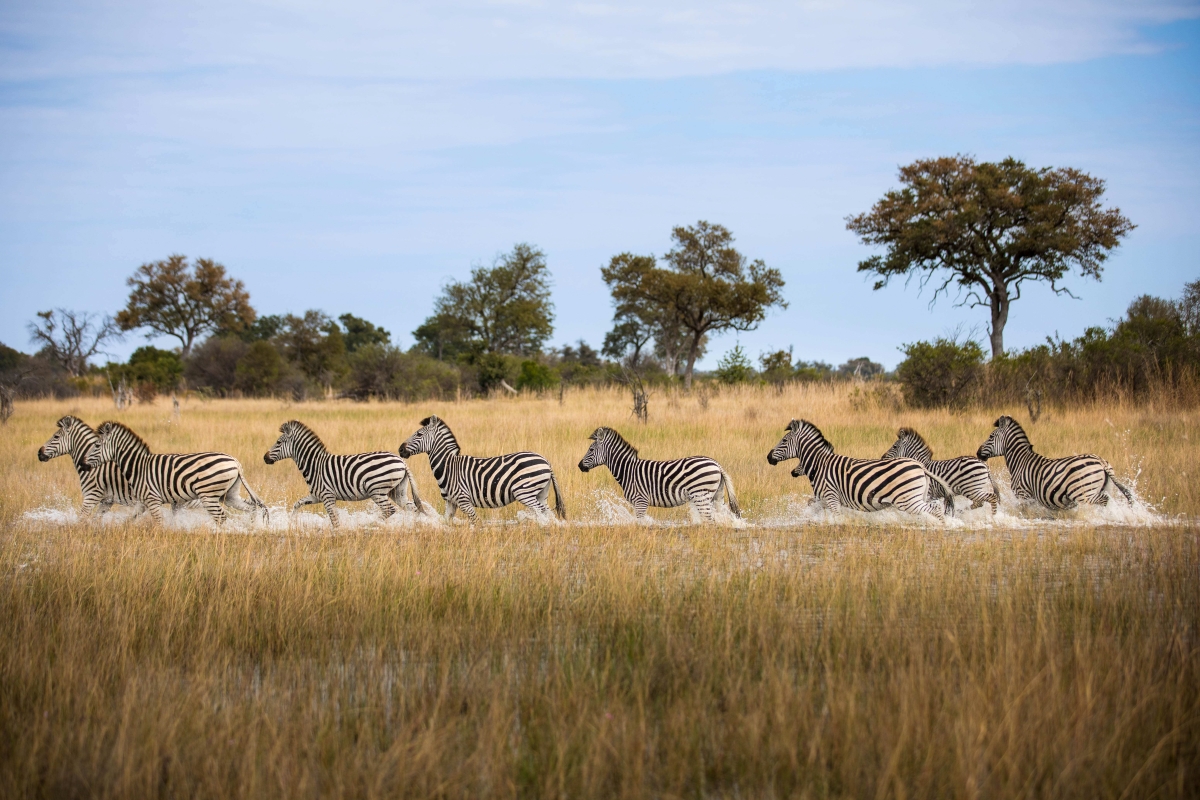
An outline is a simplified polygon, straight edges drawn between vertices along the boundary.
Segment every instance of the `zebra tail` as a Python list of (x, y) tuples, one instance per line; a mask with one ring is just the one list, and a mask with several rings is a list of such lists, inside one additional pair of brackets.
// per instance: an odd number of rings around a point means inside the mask
[[(953, 517), (955, 514), (955, 509), (953, 497), (953, 491), (949, 485), (940, 477), (932, 473), (927, 471), (927, 475), (932, 479), (933, 483), (939, 490), (938, 495), (943, 499), (945, 512), (948, 516)], [(934, 496), (932, 491), (930, 496)]]
[(722, 468), (721, 472), (727, 498), (730, 509), (736, 517), (741, 517), (741, 510), (735, 492), (733, 483), (729, 475)]
[(251, 488), (245, 479), (243, 474), (239, 471), (238, 480), (230, 490), (232, 492), (237, 491), (238, 482), (244, 488), (252, 503), (256, 505), (262, 509), (263, 517), (264, 522), (269, 522), (269, 511), (266, 505), (256, 494)]
[(564, 521), (567, 519), (567, 513), (561, 490), (552, 471), (551, 473), (551, 480), (555, 495), (555, 513), (558, 518)]
[(1108, 490), (1108, 484), (1115, 486), (1125, 497), (1131, 507), (1135, 504), (1131, 491), (1126, 487), (1115, 479), (1111, 466), (1106, 465), (1106, 481), (1105, 490)]
[(423, 514), (427, 513), (423, 503), (418, 492), (415, 479), (409, 470), (404, 480), (397, 485), (393, 492), (393, 499), (399, 504), (404, 504), (406, 499), (404, 496), (406, 483), (411, 494), (412, 500), (418, 512)]

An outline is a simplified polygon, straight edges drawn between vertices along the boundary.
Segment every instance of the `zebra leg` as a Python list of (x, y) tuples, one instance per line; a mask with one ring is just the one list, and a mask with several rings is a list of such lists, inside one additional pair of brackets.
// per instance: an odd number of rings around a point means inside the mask
[(393, 501), (389, 492), (381, 490), (371, 495), (372, 500), (376, 503), (383, 515), (383, 519), (387, 519), (399, 511), (399, 506)]
[(164, 525), (163, 505), (161, 500), (156, 497), (149, 497), (145, 502), (145, 506), (154, 523), (161, 527)]
[(336, 506), (336, 499), (330, 495), (321, 500), (326, 510), (334, 533), (338, 532), (338, 516)]
[(309, 494), (295, 502), (292, 508), (292, 514), (298, 511), (303, 507), (307, 505), (316, 504), (320, 502), (316, 497), (311, 494)]
[(221, 498), (217, 496), (206, 495), (200, 498), (201, 503), (204, 508), (218, 525), (223, 525), (227, 517), (223, 507)]
[(411, 480), (411, 475), (406, 473), (404, 478), (394, 487), (390, 494), (392, 500), (399, 508), (399, 504), (403, 503), (406, 510), (410, 512), (417, 510), (416, 503), (408, 498), (408, 490)]
[(690, 495), (691, 504), (701, 518), (704, 523), (715, 523), (715, 512), (713, 502), (713, 496), (706, 492), (697, 492)]
[(522, 495), (517, 495), (517, 499), (536, 513), (540, 522), (546, 522), (551, 516), (551, 511), (547, 503), (550, 487), (549, 480), (535, 492)]

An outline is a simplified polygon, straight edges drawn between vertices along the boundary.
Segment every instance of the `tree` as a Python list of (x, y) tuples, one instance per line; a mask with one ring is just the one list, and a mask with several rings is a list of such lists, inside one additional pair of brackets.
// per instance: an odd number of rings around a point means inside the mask
[(740, 344), (736, 344), (734, 349), (727, 352), (717, 364), (716, 375), (719, 381), (726, 384), (734, 384), (750, 382), (754, 379), (755, 373), (749, 358)]
[(732, 246), (734, 236), (723, 226), (701, 221), (694, 226), (673, 228), (672, 236), (675, 246), (662, 260), (666, 266), (660, 267), (654, 256), (617, 255), (601, 271), (618, 309), (627, 304), (652, 310), (667, 332), (673, 327), (683, 332), (686, 348), (685, 387), (690, 389), (695, 365), (706, 336), (729, 331), (748, 331), (756, 329), (770, 307), (787, 308), (781, 293), (784, 282), (778, 270), (767, 267), (760, 259), (747, 263), (745, 257)]
[(526, 356), (538, 354), (553, 332), (553, 305), (550, 301), (550, 274), (543, 253), (531, 244), (516, 244), (511, 253), (497, 257), (492, 267), (475, 267), (468, 282), (451, 282), (444, 287), (442, 294), (435, 303), (434, 314), (413, 332), (419, 348), (432, 355), (456, 357), (461, 354), (504, 354)]
[(219, 330), (235, 334), (254, 323), (256, 315), (242, 282), (227, 276), (224, 266), (210, 259), (198, 258), (191, 267), (185, 256), (176, 254), (164, 260), (143, 264), (126, 282), (132, 289), (125, 309), (118, 313), (116, 320), (123, 330), (148, 327), (147, 339), (161, 334), (178, 339), (182, 345), (181, 358), (187, 358), (195, 341), (205, 333)]
[(1012, 301), (1020, 298), (1024, 282), (1047, 282), (1056, 293), (1074, 296), (1061, 282), (1073, 268), (1082, 276), (1100, 280), (1104, 261), (1135, 226), (1116, 209), (1100, 206), (1105, 182), (1072, 168), (1032, 169), (1011, 157), (999, 163), (978, 163), (968, 155), (917, 161), (900, 169), (901, 189), (890, 191), (867, 212), (847, 218), (847, 227), (866, 244), (886, 246), (886, 254), (873, 256), (859, 263), (858, 270), (881, 276), (873, 288), (882, 289), (893, 276), (919, 274), (922, 289), (930, 280), (940, 280), (932, 301), (956, 283), (963, 294), (962, 305), (989, 307), (991, 314), (990, 338), (993, 359), (1004, 354), (1003, 335)]
[(50, 360), (63, 368), (73, 377), (77, 377), (85, 372), (92, 357), (105, 352), (103, 348), (106, 342), (120, 340), (122, 336), (116, 322), (110, 317), (60, 308), (36, 313), (40, 321), (28, 324), (32, 344), (41, 345), (41, 350)]
[(910, 406), (926, 408), (961, 406), (969, 399), (969, 395), (982, 373), (983, 351), (977, 342), (969, 339), (961, 341), (956, 337), (943, 338), (931, 342), (921, 341), (904, 345), (902, 349), (906, 357), (897, 367), (897, 376), (901, 382), (903, 395)]
[(341, 315), (339, 319), (345, 332), (345, 345), (348, 353), (353, 354), (361, 347), (372, 344), (386, 345), (390, 344), (390, 333), (386, 330), (352, 314), (347, 313)]
[(184, 365), (178, 355), (171, 351), (162, 350), (151, 346), (144, 346), (135, 350), (126, 364), (109, 364), (107, 369), (110, 382), (118, 385), (122, 379), (132, 386), (152, 385), (156, 391), (170, 391), (176, 387), (184, 371)]
[(308, 378), (321, 384), (328, 390), (349, 372), (345, 340), (340, 327), (323, 312), (316, 310), (307, 310), (302, 317), (290, 314), (284, 316), (284, 328), (276, 337), (285, 358)]
[(783, 387), (795, 374), (792, 364), (793, 354), (791, 347), (787, 350), (779, 350), (768, 353), (760, 354), (760, 360), (761, 372), (763, 379), (777, 388), (781, 392)]

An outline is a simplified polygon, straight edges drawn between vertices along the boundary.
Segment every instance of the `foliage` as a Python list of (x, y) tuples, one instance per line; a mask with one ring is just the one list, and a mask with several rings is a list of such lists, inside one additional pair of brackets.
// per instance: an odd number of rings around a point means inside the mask
[(218, 330), (236, 332), (253, 323), (256, 315), (242, 282), (228, 276), (224, 266), (210, 259), (198, 258), (189, 266), (186, 256), (175, 254), (164, 260), (143, 264), (126, 282), (132, 289), (125, 309), (119, 312), (116, 319), (122, 330), (148, 328), (147, 338), (163, 335), (178, 339), (182, 347), (181, 356), (185, 359), (190, 355), (194, 342), (206, 333)]
[(277, 388), (281, 376), (285, 374), (286, 365), (277, 348), (267, 341), (260, 340), (251, 343), (245, 352), (237, 361), (234, 372), (234, 386), (243, 393), (254, 396), (270, 394)]
[(501, 386), (504, 381), (511, 383), (510, 379), (515, 380), (517, 369), (516, 359), (497, 353), (485, 353), (472, 360), (472, 365), (476, 368), (478, 385), (481, 392), (487, 394)]
[(509, 354), (527, 357), (539, 353), (553, 331), (553, 305), (550, 300), (550, 275), (543, 252), (528, 243), (514, 245), (512, 252), (498, 257), (492, 267), (475, 267), (468, 282), (449, 282), (435, 303), (434, 314), (412, 333), (421, 350), (440, 359), (451, 359), (470, 354)]
[(581, 339), (577, 342), (577, 346), (565, 345), (561, 347), (552, 363), (559, 375), (562, 382), (572, 385), (578, 385), (607, 383), (614, 379), (615, 371), (601, 359), (601, 354)]
[(289, 314), (284, 317), (284, 328), (274, 339), (283, 357), (304, 376), (315, 383), (328, 389), (338, 384), (349, 371), (345, 338), (339, 326), (323, 312), (310, 309), (300, 316)]
[(359, 400), (371, 398), (409, 401), (453, 397), (464, 383), (460, 367), (440, 361), (414, 349), (406, 353), (393, 346), (376, 342), (361, 346), (352, 354), (346, 395)]
[(553, 369), (546, 365), (533, 360), (526, 360), (521, 363), (515, 386), (517, 390), (527, 389), (535, 391), (541, 391), (549, 389), (559, 384), (559, 377)]
[(239, 339), (227, 336), (211, 336), (195, 348), (190, 357), (185, 360), (184, 375), (189, 387), (206, 391), (214, 395), (223, 396), (234, 390), (237, 384), (237, 365), (251, 345)]
[(738, 384), (753, 381), (756, 376), (749, 358), (740, 344), (736, 344), (734, 348), (726, 353), (718, 363), (715, 375), (722, 384)]
[[(664, 326), (667, 333), (682, 332), (685, 343), (684, 385), (690, 388), (704, 337), (732, 330), (743, 331), (755, 330), (771, 307), (787, 307), (782, 295), (783, 278), (777, 269), (769, 268), (760, 260), (750, 262), (732, 246), (734, 236), (723, 226), (701, 221), (694, 226), (673, 228), (672, 236), (676, 246), (663, 257), (664, 267), (659, 267), (656, 258), (623, 253), (616, 256), (602, 270), (602, 276), (609, 288), (620, 320), (628, 320), (631, 314), (645, 326), (652, 320)], [(675, 342), (668, 338), (662, 343), (673, 346)]]
[(972, 340), (960, 341), (943, 337), (931, 342), (921, 341), (904, 345), (902, 349), (906, 357), (897, 367), (897, 376), (901, 382), (904, 398), (908, 405), (921, 408), (937, 408), (962, 406), (968, 402), (983, 370), (984, 352), (978, 343)]
[(890, 191), (867, 212), (847, 218), (847, 228), (857, 234), (865, 244), (885, 246), (888, 252), (861, 261), (857, 270), (879, 275), (875, 288), (884, 288), (892, 277), (920, 275), (922, 287), (930, 280), (939, 280), (933, 300), (956, 284), (965, 295), (963, 302), (973, 307), (986, 305), (991, 311), (991, 343), (993, 359), (1003, 354), (1003, 333), (1012, 300), (1019, 299), (1023, 282), (1047, 282), (1056, 293), (1070, 293), (1061, 282), (1073, 268), (1082, 276), (1100, 280), (1104, 261), (1135, 226), (1116, 209), (1101, 207), (1105, 182), (1072, 168), (1031, 169), (1017, 159), (978, 163), (972, 157), (962, 155), (917, 161), (900, 169), (901, 189)]
[(345, 332), (345, 346), (348, 353), (353, 354), (362, 347), (371, 344), (388, 345), (390, 341), (390, 333), (386, 330), (352, 314), (346, 313), (341, 315), (339, 319)]
[(150, 386), (157, 392), (163, 392), (175, 389), (184, 372), (184, 365), (177, 353), (148, 346), (137, 348), (125, 364), (109, 364), (107, 368), (108, 378), (114, 385), (120, 383), (122, 379), (131, 386)]
[(852, 358), (838, 367), (837, 372), (838, 377), (844, 379), (858, 379), (865, 380), (882, 375), (885, 371), (882, 365), (866, 357)]
[(811, 382), (829, 380), (836, 374), (831, 364), (817, 360), (811, 361), (797, 360), (795, 367), (795, 378), (802, 382)]
[(104, 352), (105, 343), (122, 339), (116, 323), (111, 317), (60, 308), (60, 309), (37, 312), (38, 322), (31, 322), (28, 326), (33, 344), (40, 345), (40, 352), (50, 361), (58, 365), (72, 377), (78, 377), (88, 370), (90, 359)]

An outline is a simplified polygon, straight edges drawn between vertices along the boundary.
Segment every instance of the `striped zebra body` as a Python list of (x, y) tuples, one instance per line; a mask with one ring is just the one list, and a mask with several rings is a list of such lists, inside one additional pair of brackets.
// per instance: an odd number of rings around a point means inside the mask
[(1111, 466), (1101, 458), (1088, 454), (1053, 459), (1047, 458), (1035, 452), (1023, 428), (1010, 416), (1002, 416), (994, 422), (995, 429), (978, 451), (978, 457), (982, 460), (1003, 456), (1010, 473), (1012, 488), (1018, 499), (1035, 501), (1049, 508), (1070, 509), (1082, 504), (1107, 505), (1114, 487), (1122, 493), (1131, 506), (1134, 502), (1130, 491), (1115, 479)]
[[(792, 420), (780, 442), (767, 456), (768, 463), (774, 465), (792, 458), (798, 459), (800, 464), (791, 472), (794, 477), (809, 476), (816, 500), (828, 511), (837, 512), (845, 507), (868, 512), (893, 507), (915, 514), (926, 513), (943, 520), (946, 513), (953, 513), (952, 492), (939, 477), (931, 474), (917, 461), (906, 458), (886, 460), (863, 460), (835, 454), (833, 446), (813, 424), (804, 420)], [(930, 500), (939, 497), (943, 500), (944, 506)]]
[[(144, 504), (156, 523), (163, 524), (162, 505), (198, 501), (216, 522), (223, 523), (226, 517), (222, 504), (241, 510), (261, 509), (266, 520), (267, 508), (246, 483), (241, 465), (235, 458), (221, 453), (155, 454), (137, 434), (121, 423), (109, 421), (102, 424), (97, 431), (98, 439), (91, 447), (85, 459), (88, 466), (97, 467), (105, 463), (117, 464), (137, 500)], [(244, 487), (249, 497), (249, 504), (239, 496), (239, 486)]]
[[(331, 454), (317, 435), (303, 423), (293, 420), (281, 425), (279, 439), (264, 456), (265, 463), (270, 464), (289, 458), (293, 460), (304, 478), (310, 493), (293, 504), (293, 512), (308, 504), (323, 503), (334, 531), (339, 527), (335, 505), (337, 501), (374, 501), (386, 519), (398, 511), (401, 503), (409, 510), (425, 512), (407, 464), (400, 456), (386, 451), (348, 455)], [(412, 500), (407, 499), (411, 488)]]
[(549, 463), (544, 457), (532, 452), (519, 452), (493, 457), (474, 457), (461, 454), (459, 444), (447, 424), (436, 416), (430, 416), (421, 421), (421, 428), (402, 444), (399, 451), (401, 456), (407, 458), (418, 453), (426, 453), (441, 495), (445, 501), (447, 518), (452, 519), (457, 510), (462, 510), (474, 524), (478, 518), (476, 508), (499, 508), (519, 501), (544, 518), (551, 514), (547, 502), (550, 489), (554, 488), (556, 501), (554, 512), (560, 519), (567, 519), (561, 491)]
[(985, 501), (990, 504), (993, 516), (998, 512), (999, 493), (986, 463), (975, 456), (965, 456), (942, 460), (935, 460), (931, 449), (920, 434), (911, 428), (900, 428), (897, 440), (884, 455), (882, 459), (908, 458), (918, 461), (926, 470), (940, 478), (957, 494), (964, 496), (972, 501), (972, 508), (980, 508)]
[(145, 509), (137, 499), (117, 464), (108, 462), (95, 467), (89, 466), (85, 460), (87, 453), (98, 438), (97, 433), (82, 421), (72, 416), (65, 416), (57, 422), (57, 431), (38, 451), (38, 460), (45, 462), (60, 456), (70, 456), (79, 478), (82, 496), (82, 514), (89, 517), (97, 508), (100, 515), (107, 512), (114, 503), (138, 508), (138, 514)]
[(730, 508), (735, 515), (741, 516), (732, 481), (715, 459), (702, 456), (694, 456), (667, 461), (645, 460), (638, 457), (638, 451), (613, 429), (601, 426), (591, 435), (592, 443), (579, 464), (579, 469), (585, 473), (599, 466), (607, 466), (633, 508), (638, 519), (644, 519), (650, 506), (665, 508), (676, 507), (690, 503), (704, 522), (713, 522), (715, 518), (714, 501), (719, 501), (722, 487), (726, 493)]

